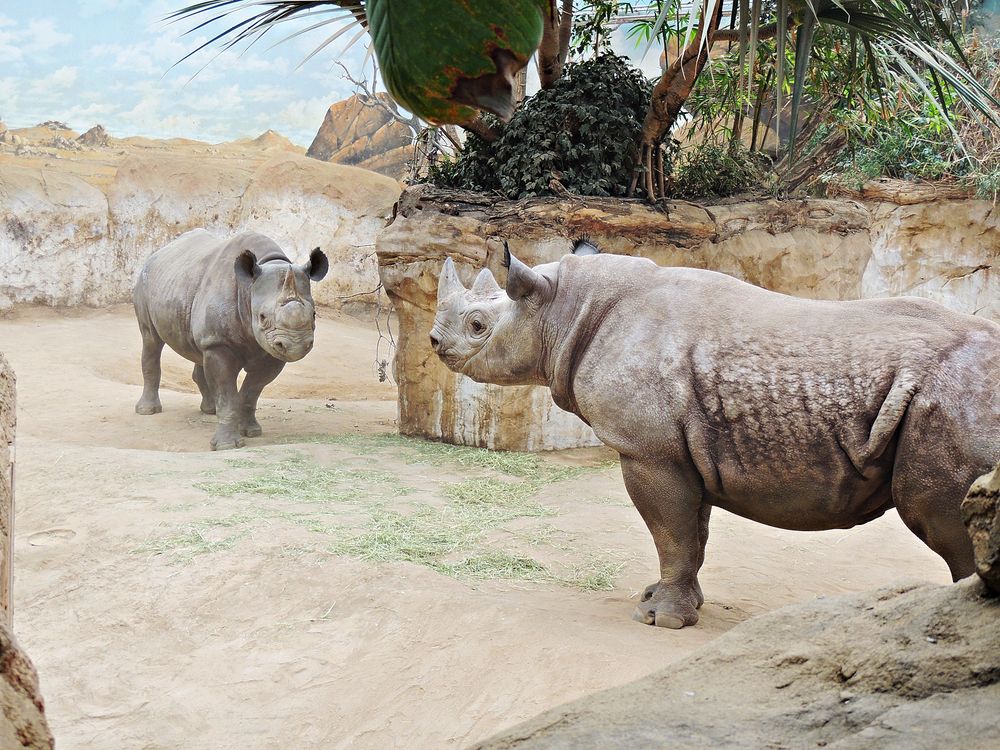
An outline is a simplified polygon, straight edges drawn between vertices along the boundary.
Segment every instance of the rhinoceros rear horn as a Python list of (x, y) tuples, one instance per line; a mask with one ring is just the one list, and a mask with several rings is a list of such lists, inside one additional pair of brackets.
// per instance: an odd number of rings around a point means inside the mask
[(445, 262), (438, 283), (438, 302), (439, 304), (457, 292), (466, 290), (458, 276), (456, 266), (449, 256)]
[(258, 277), (261, 272), (257, 259), (253, 252), (249, 250), (243, 250), (236, 259), (235, 264), (235, 273), (238, 280), (251, 283)]
[(506, 290), (507, 296), (513, 300), (519, 300), (527, 297), (540, 290), (543, 283), (542, 277), (529, 267), (520, 261), (510, 252), (508, 244), (504, 240), (504, 265), (508, 267)]
[(311, 251), (308, 262), (304, 264), (303, 269), (312, 280), (317, 282), (323, 279), (327, 274), (329, 270), (329, 262), (326, 255), (317, 247)]
[(486, 296), (500, 291), (500, 288), (491, 271), (484, 267), (477, 276), (472, 288), (472, 292), (478, 296)]

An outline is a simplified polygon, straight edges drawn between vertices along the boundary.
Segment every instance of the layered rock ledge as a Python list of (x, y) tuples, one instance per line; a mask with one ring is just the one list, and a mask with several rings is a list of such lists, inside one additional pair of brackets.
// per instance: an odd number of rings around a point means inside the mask
[(428, 339), (436, 305), (437, 277), (445, 257), (455, 260), (462, 280), (469, 285), (480, 268), (489, 267), (502, 285), (502, 238), (520, 258), (531, 265), (554, 261), (570, 250), (575, 239), (586, 235), (605, 251), (647, 257), (662, 265), (706, 268), (724, 272), (769, 289), (808, 298), (845, 299), (906, 295), (929, 297), (959, 311), (1000, 320), (1000, 211), (986, 201), (960, 200), (900, 204), (839, 199), (769, 200), (702, 206), (681, 201), (655, 207), (639, 201), (592, 198), (501, 200), (482, 194), (446, 191), (423, 185), (404, 190), (389, 225), (378, 235), (376, 246), (381, 278), (400, 318), (395, 366), (402, 432), (455, 443), (510, 450), (543, 450), (596, 444), (596, 436), (578, 418), (555, 407), (546, 388), (484, 386), (447, 370), (432, 353)]

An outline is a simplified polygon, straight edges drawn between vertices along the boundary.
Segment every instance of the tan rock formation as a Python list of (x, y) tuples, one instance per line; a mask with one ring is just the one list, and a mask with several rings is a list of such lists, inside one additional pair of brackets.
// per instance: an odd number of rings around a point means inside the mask
[(4, 750), (52, 750), (53, 740), (44, 716), (44, 703), (40, 694), (37, 675), (31, 661), (18, 645), (9, 628), (9, 591), (11, 552), (11, 484), (12, 449), (16, 424), (14, 372), (0, 352), (0, 747)]
[(994, 471), (980, 478), (973, 484), (961, 506), (965, 523), (973, 542), (977, 571), (992, 592), (1000, 597), (1000, 463)]
[[(321, 126), (307, 152), (308, 156), (320, 160), (366, 168), (396, 179), (401, 179), (405, 176), (408, 163), (412, 155), (412, 132), (410, 128), (394, 119), (384, 107), (374, 104), (365, 104), (367, 97), (355, 95), (330, 107)], [(386, 93), (378, 93), (375, 97), (386, 104), (390, 101)]]
[(534, 450), (595, 444), (595, 435), (574, 416), (557, 409), (544, 388), (507, 388), (476, 383), (448, 371), (433, 355), (427, 339), (436, 303), (437, 274), (446, 255), (456, 260), (462, 280), (469, 284), (480, 267), (489, 267), (503, 284), (502, 251), (498, 238), (507, 238), (513, 251), (528, 264), (554, 261), (570, 250), (573, 239), (587, 234), (605, 251), (648, 257), (662, 265), (715, 269), (773, 290), (810, 298), (845, 299), (918, 293), (960, 310), (1000, 320), (1000, 276), (994, 269), (1000, 256), (1000, 219), (989, 202), (969, 201), (902, 206), (819, 199), (733, 203), (705, 207), (678, 201), (659, 209), (637, 201), (585, 198), (502, 201), (471, 193), (448, 193), (424, 185), (405, 190), (391, 224), (379, 235), (377, 245), (381, 277), (398, 313), (400, 327), (394, 372), (399, 385), (400, 431), (457, 443), (507, 449)]
[(997, 746), (997, 707), (1000, 703), (1000, 600), (985, 596), (983, 581), (972, 577), (952, 586), (904, 585), (782, 608), (742, 623), (690, 657), (628, 685), (592, 695), (543, 714), (475, 747), (479, 750), (596, 750), (600, 748), (651, 747), (687, 750), (777, 747), (846, 750), (965, 750)]
[(363, 303), (378, 283), (373, 241), (400, 190), (396, 181), (366, 170), (315, 161), (285, 149), (276, 137), (266, 135), (263, 145), (255, 141), (245, 146), (116, 141), (115, 150), (94, 150), (52, 161), (28, 158), (0, 160), (0, 267), (0, 307), (17, 301), (62, 305), (102, 305), (130, 300), (134, 276), (150, 254), (184, 231), (201, 226), (221, 236), (249, 229), (273, 236), (293, 257), (305, 258), (313, 247), (323, 247), (333, 267), (326, 281), (313, 287), (318, 303), (339, 306), (344, 296)]
[(76, 139), (81, 145), (92, 148), (101, 148), (110, 146), (110, 137), (103, 125), (97, 124)]

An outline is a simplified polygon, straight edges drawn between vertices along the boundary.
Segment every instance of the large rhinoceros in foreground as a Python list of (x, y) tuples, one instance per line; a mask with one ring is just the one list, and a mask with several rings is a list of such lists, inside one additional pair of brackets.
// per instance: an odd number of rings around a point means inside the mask
[(906, 525), (947, 562), (954, 579), (974, 573), (972, 547), (960, 515), (960, 503), (970, 484), (1000, 460), (1000, 324), (951, 311), (929, 300), (906, 298), (839, 302), (807, 300), (770, 292), (719, 273), (686, 268), (661, 268), (649, 260), (615, 255), (565, 256), (560, 262), (529, 268), (508, 253), (505, 292), (485, 268), (467, 291), (448, 258), (440, 279), (431, 345), (449, 368), (482, 383), (548, 385), (557, 405), (582, 417), (608, 446), (619, 452), (626, 488), (654, 538), (660, 562), (660, 580), (646, 589), (635, 615), (641, 622), (674, 628), (695, 624), (703, 596), (696, 576), (703, 562), (712, 506), (773, 526), (804, 530), (847, 528), (873, 520), (895, 506)]
[[(317, 247), (303, 265), (293, 265), (274, 241), (258, 233), (243, 233), (224, 241), (203, 230), (194, 230), (184, 234), (151, 256), (141, 271), (135, 287), (133, 301), (143, 343), (141, 362), (145, 390), (134, 408), (138, 414), (156, 414), (162, 410), (158, 393), (161, 372), (160, 357), (164, 343), (195, 364), (192, 376), (202, 395), (201, 412), (218, 415), (219, 424), (211, 443), (213, 449), (235, 448), (244, 445), (243, 436), (259, 436), (262, 430), (255, 416), (257, 401), (264, 387), (275, 379), (286, 363), (299, 360), (312, 349), (316, 315), (309, 282), (322, 280), (328, 269), (328, 259)], [(247, 371), (241, 387), (237, 391), (237, 376), (242, 369)]]

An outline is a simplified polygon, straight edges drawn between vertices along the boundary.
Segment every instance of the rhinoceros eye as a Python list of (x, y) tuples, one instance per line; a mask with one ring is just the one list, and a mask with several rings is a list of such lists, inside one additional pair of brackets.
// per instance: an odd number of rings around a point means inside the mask
[(470, 323), (470, 327), (473, 333), (477, 335), (481, 334), (485, 331), (486, 327), (484, 323), (478, 319), (473, 318)]

